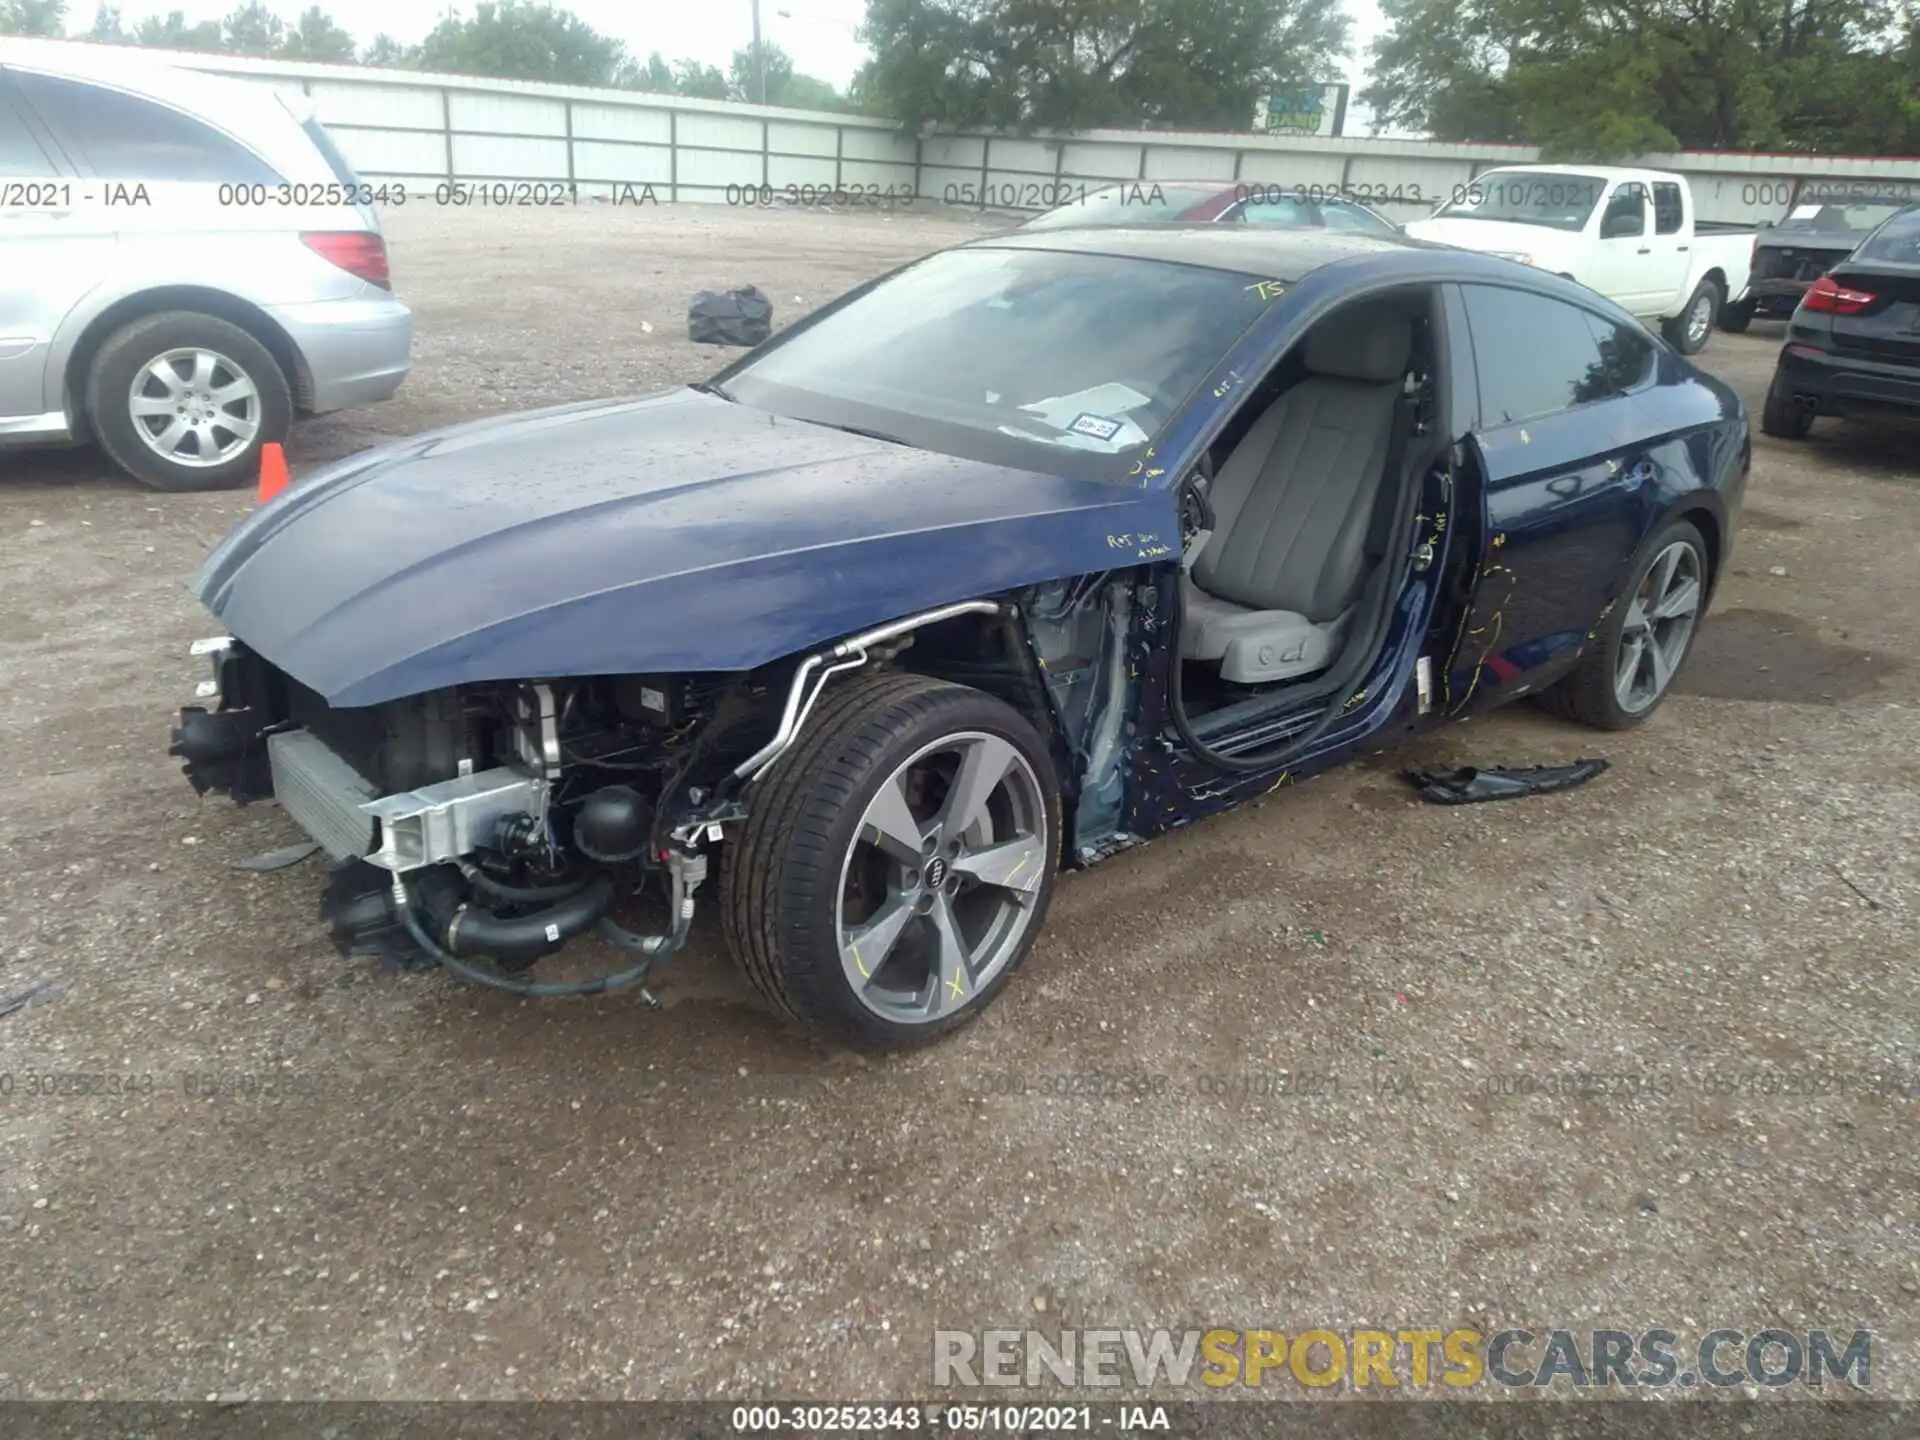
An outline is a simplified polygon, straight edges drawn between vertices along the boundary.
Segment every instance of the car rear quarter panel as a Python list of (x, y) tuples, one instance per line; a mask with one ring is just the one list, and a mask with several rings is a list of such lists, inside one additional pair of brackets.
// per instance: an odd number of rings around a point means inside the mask
[(1716, 577), (1724, 569), (1745, 477), (1748, 418), (1734, 392), (1662, 347), (1658, 382), (1639, 392), (1477, 436), (1485, 468), (1476, 481), (1484, 486), (1482, 556), (1473, 607), (1445, 679), (1449, 709), (1483, 709), (1548, 684), (1576, 663), (1591, 642), (1596, 623), (1618, 599), (1643, 549), (1675, 516), (1688, 515), (1704, 533)]

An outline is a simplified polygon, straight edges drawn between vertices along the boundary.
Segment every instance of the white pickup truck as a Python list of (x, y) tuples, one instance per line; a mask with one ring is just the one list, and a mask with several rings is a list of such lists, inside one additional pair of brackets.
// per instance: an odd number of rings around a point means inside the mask
[(1684, 354), (1695, 354), (1707, 344), (1722, 306), (1746, 297), (1756, 229), (1698, 220), (1686, 177), (1672, 172), (1595, 166), (1529, 165), (1488, 170), (1461, 187), (1427, 219), (1404, 225), (1408, 236), (1506, 257), (1571, 278), (1602, 294), (1644, 320), (1659, 321), (1668, 340)]

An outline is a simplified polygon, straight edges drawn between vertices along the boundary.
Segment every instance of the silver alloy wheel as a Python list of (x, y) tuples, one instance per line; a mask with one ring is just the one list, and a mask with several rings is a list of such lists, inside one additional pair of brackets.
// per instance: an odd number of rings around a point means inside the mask
[(167, 350), (137, 372), (129, 393), (129, 407), (135, 431), (147, 447), (169, 463), (189, 468), (207, 468), (224, 463), (248, 447), (260, 429), (263, 402), (254, 380), (236, 363), (219, 352), (192, 346)]
[(1686, 316), (1686, 333), (1689, 344), (1697, 346), (1703, 343), (1709, 332), (1712, 321), (1713, 295), (1710, 289), (1703, 288), (1696, 297)]
[(854, 995), (867, 1009), (889, 1021), (912, 1025), (934, 1023), (962, 1007), (1003, 970), (1024, 941), (1047, 869), (1048, 813), (1039, 778), (1020, 750), (998, 735), (973, 731), (954, 733), (925, 746), (894, 769), (866, 807), (841, 868), (835, 927), (844, 973)]
[(1678, 539), (1661, 550), (1650, 566), (1628, 608), (1621, 634), (1615, 681), (1616, 700), (1628, 714), (1640, 714), (1652, 706), (1666, 690), (1685, 655), (1692, 638), (1704, 594), (1699, 551), (1688, 541)]

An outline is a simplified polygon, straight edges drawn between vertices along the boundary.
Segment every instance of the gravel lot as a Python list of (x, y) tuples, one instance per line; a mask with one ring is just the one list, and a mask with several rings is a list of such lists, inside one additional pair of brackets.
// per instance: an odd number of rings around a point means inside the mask
[[(0, 998), (46, 983), (41, 999), (0, 1021), (0, 1238), (0, 1398), (876, 1397), (931, 1393), (931, 1331), (992, 1326), (1572, 1327), (1874, 1330), (1876, 1390), (1920, 1396), (1920, 1227), (1914, 1154), (1920, 888), (1920, 437), (1913, 428), (1825, 427), (1804, 446), (1757, 440), (1744, 537), (1677, 697), (1641, 732), (1598, 737), (1516, 708), (1070, 876), (1023, 976), (978, 1025), (936, 1051), (877, 1062), (812, 1048), (754, 1006), (706, 927), (648, 1009), (635, 997), (527, 1004), (340, 960), (315, 925), (316, 866), (256, 877), (233, 863), (297, 838), (279, 811), (197, 801), (164, 753), (168, 717), (203, 673), (184, 647), (209, 629), (184, 583), (250, 495), (158, 497), (114, 477), (92, 451), (0, 460), (0, 648), (12, 702), (0, 719)], [(673, 385), (717, 365), (683, 337), (686, 298), (700, 286), (758, 282), (786, 320), (884, 268), (979, 228), (958, 217), (764, 214), (695, 207), (479, 214), (414, 208), (392, 221), (397, 282), (421, 321), (415, 372), (396, 403), (310, 422), (290, 446), (296, 472), (374, 442), (480, 413)], [(1567, 796), (1456, 810), (1420, 805), (1395, 776), (1403, 762), (1522, 763), (1609, 757), (1613, 772)], [(1747, 337), (1716, 335), (1704, 360), (1758, 406), (1780, 333), (1762, 323)], [(28, 1071), (151, 1077), (151, 1094), (47, 1099), (26, 1094)], [(1159, 1098), (1017, 1095), (1132, 1068), (1168, 1079)], [(1491, 1094), (1569, 1069), (1646, 1080), (1642, 1094)], [(1817, 1071), (1817, 1094), (1722, 1093), (1691, 1078)], [(275, 1088), (210, 1100), (185, 1093), (206, 1072)]]

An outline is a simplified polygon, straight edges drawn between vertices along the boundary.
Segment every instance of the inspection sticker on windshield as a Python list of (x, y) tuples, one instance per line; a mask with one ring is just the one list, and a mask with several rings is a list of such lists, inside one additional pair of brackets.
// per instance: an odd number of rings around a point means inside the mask
[(1076, 417), (1067, 428), (1071, 431), (1103, 441), (1112, 440), (1124, 426), (1122, 421), (1084, 412)]

